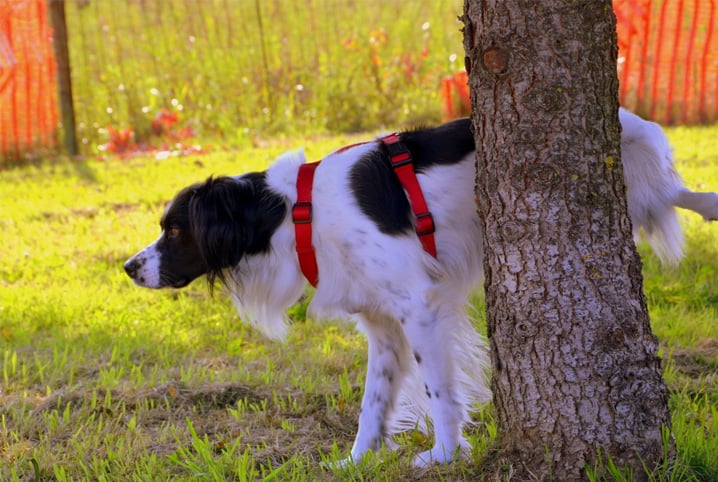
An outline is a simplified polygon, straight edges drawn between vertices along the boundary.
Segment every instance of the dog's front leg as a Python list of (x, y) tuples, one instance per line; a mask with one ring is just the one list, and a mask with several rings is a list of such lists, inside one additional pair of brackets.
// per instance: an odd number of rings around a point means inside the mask
[(363, 317), (362, 327), (368, 339), (368, 365), (357, 435), (351, 451), (351, 458), (342, 463), (357, 462), (367, 451), (380, 449), (387, 434), (386, 422), (394, 406), (400, 384), (408, 366), (409, 356), (408, 346), (398, 322), (390, 318), (374, 314)]

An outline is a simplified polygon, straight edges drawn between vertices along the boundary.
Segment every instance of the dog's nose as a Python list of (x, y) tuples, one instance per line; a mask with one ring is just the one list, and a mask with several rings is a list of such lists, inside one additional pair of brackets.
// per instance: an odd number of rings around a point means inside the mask
[(133, 258), (124, 263), (124, 268), (129, 277), (133, 278), (134, 279), (135, 278), (140, 267), (140, 263), (135, 259)]

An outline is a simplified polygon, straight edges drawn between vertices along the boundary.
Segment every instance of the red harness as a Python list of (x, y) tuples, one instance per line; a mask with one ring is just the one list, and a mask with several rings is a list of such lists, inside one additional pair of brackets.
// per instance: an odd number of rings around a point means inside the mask
[[(415, 229), (425, 251), (434, 257), (437, 255), (434, 237), (435, 228), (432, 214), (429, 210), (416, 176), (410, 152), (402, 142), (397, 134), (393, 133), (380, 139), (388, 149), (392, 167), (407, 195), (415, 220)], [(320, 161), (301, 165), (297, 177), (297, 200), (292, 209), (292, 219), (295, 226), (296, 248), (301, 269), (304, 275), (315, 288), (318, 282), (318, 271), (315, 252), (312, 242), (312, 190), (314, 173)], [(359, 144), (355, 144), (336, 151), (340, 152)]]

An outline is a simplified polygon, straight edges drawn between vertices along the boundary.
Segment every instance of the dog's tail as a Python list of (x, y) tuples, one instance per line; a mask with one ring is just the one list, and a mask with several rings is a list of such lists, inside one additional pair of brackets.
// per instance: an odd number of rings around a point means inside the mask
[(682, 182), (673, 165), (672, 150), (666, 136), (658, 124), (644, 120), (622, 108), (619, 115), (622, 127), (621, 147), (624, 173), (627, 189), (628, 212), (633, 224), (634, 233), (636, 237), (644, 236), (662, 261), (670, 264), (678, 261), (682, 258), (683, 235), (675, 208), (679, 195), (683, 190)]
[(681, 226), (679, 222), (677, 213), (672, 204), (656, 207), (651, 211), (646, 211), (644, 219), (636, 225), (634, 220), (634, 237), (639, 238), (644, 237), (663, 264), (673, 265), (679, 262), (683, 256), (683, 246), (684, 240)]

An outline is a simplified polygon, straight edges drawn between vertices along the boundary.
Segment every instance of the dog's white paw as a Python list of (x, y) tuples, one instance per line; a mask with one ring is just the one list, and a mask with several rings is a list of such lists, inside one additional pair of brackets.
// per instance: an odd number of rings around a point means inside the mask
[(441, 464), (450, 462), (456, 459), (465, 457), (470, 448), (468, 444), (464, 439), (459, 444), (452, 449), (446, 449), (444, 445), (439, 446), (435, 446), (430, 450), (418, 454), (413, 460), (413, 466), (422, 468), (427, 467), (433, 464)]
[(340, 470), (355, 466), (355, 462), (354, 457), (350, 456), (343, 459), (327, 464), (326, 468), (331, 469), (338, 469)]

